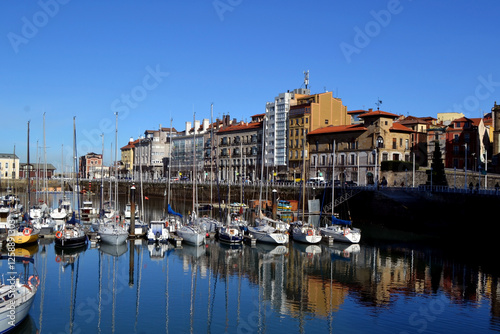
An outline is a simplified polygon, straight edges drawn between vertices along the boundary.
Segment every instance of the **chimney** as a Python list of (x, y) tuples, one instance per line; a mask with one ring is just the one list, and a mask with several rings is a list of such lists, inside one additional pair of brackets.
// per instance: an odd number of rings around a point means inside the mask
[(198, 133), (200, 125), (200, 121), (199, 120), (195, 120), (194, 125), (194, 132), (197, 133)]
[(185, 122), (185, 135), (189, 135), (189, 132), (191, 128), (191, 122), (187, 122), (189, 121)]
[(203, 119), (203, 130), (204, 132), (208, 130), (210, 124), (208, 119)]
[(369, 107), (368, 112), (372, 112), (373, 110), (374, 109), (370, 108)]

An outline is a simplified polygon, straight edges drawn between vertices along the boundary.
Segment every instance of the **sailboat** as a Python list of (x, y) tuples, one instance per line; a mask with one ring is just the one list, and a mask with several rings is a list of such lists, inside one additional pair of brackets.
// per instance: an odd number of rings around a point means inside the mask
[[(101, 241), (104, 243), (112, 245), (120, 245), (126, 242), (129, 235), (127, 228), (124, 223), (124, 221), (120, 222), (119, 216), (115, 216), (110, 219), (104, 218), (104, 222), (101, 224), (99, 224), (98, 231), (98, 235)], [(102, 137), (103, 142), (102, 145), (102, 159), (104, 156), (104, 137)], [(100, 199), (102, 205), (102, 191), (101, 193)], [(101, 184), (102, 182), (102, 167), (101, 169)]]
[[(32, 243), (37, 242), (39, 235), (39, 230), (34, 227), (29, 216), (29, 214), (25, 214), (23, 221), (15, 225), (14, 233), (9, 233), (9, 237), (12, 237), (12, 239), (16, 245), (23, 245)], [(30, 205), (29, 202), (29, 196), (31, 192), (30, 185), (30, 171), (28, 170), (28, 187), (27, 206), (28, 209)], [(30, 167), (29, 158), (29, 126), (30, 122), (28, 122), (28, 130), (27, 139), (28, 137), (27, 154), (28, 168)]]
[[(292, 238), (295, 241), (308, 244), (315, 244), (319, 243), (323, 239), (318, 229), (315, 228), (310, 222), (306, 222), (304, 217), (305, 213), (305, 182), (302, 182), (302, 195), (300, 198), (302, 202), (302, 220), (295, 222), (291, 228), (291, 232)], [(303, 154), (302, 172), (301, 179), (305, 181), (305, 172), (304, 168), (305, 164), (305, 154)], [(308, 208), (310, 214), (312, 210), (311, 205), (311, 201), (310, 200)]]
[[(0, 283), (0, 318), (0, 333), (4, 333), (13, 329), (21, 323), (28, 315), (29, 311), (37, 293), (40, 280), (34, 266), (34, 259), (30, 257), (22, 257), (10, 256), (0, 256), (0, 260), (5, 262), (6, 276), (8, 279), (2, 273)], [(34, 268), (30, 274), (30, 267)]]
[[(255, 220), (255, 225), (247, 228), (249, 234), (259, 242), (275, 244), (285, 244), (289, 242), (289, 235), (286, 233), (287, 231), (286, 223), (268, 218), (262, 215), (262, 192), (264, 161), (265, 141), (263, 141), (261, 169), (261, 177), (258, 210), (257, 215), (259, 216)], [(264, 129), (266, 119), (264, 117)]]
[(336, 217), (334, 213), (335, 202), (334, 198), (335, 162), (335, 141), (333, 141), (333, 150), (332, 173), (332, 200), (331, 205), (332, 209), (331, 216), (331, 225), (326, 224), (325, 227), (320, 228), (320, 232), (322, 236), (332, 237), (336, 241), (351, 243), (359, 243), (361, 236), (361, 230), (357, 228), (353, 228), (351, 220), (343, 220)]
[[(80, 222), (76, 220), (75, 212), (73, 212), (71, 219), (67, 221), (62, 225), (60, 230), (56, 231), (55, 246), (61, 248), (72, 248), (81, 247), (86, 245), (88, 240), (85, 232)], [(78, 170), (76, 146), (76, 130), (75, 117), (73, 118), (74, 146), (73, 151), (74, 163), (73, 168), (74, 172), (77, 176), (76, 180), (78, 184)], [(76, 187), (73, 185), (73, 192)], [(76, 206), (79, 208), (79, 205)]]
[[(197, 203), (196, 189), (197, 185), (196, 164), (196, 128), (193, 128), (193, 191), (192, 212), (186, 224), (181, 225), (177, 231), (177, 235), (183, 238), (184, 242), (197, 246), (199, 246), (205, 243), (205, 232), (201, 228), (197, 221), (198, 217), (198, 213), (197, 212), (198, 208)], [(195, 123), (195, 115), (194, 117), (193, 124)]]

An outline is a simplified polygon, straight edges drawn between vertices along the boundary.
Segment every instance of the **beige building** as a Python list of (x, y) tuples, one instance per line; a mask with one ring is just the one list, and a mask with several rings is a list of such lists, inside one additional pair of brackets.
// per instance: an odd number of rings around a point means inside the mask
[(4, 153), (0, 153), (0, 179), (18, 179), (19, 177), (19, 158), (14, 154)]
[(123, 168), (120, 173), (124, 176), (126, 177), (130, 177), (133, 175), (134, 159), (134, 150), (135, 146), (138, 142), (138, 140), (133, 141), (133, 138), (130, 138), (129, 143), (125, 146), (120, 148), (121, 152), (121, 160)]
[(372, 184), (378, 179), (381, 161), (396, 160), (411, 161), (411, 148), (410, 143), (413, 130), (395, 121), (400, 116), (378, 110), (368, 112), (359, 116), (364, 122), (358, 124), (323, 127), (310, 132), (307, 136), (310, 154), (309, 173), (306, 177), (317, 176), (323, 176), (327, 180), (332, 180), (332, 172), (333, 168), (332, 157), (335, 144), (335, 180), (346, 181), (353, 181), (361, 185)]
[[(308, 133), (317, 129), (332, 125), (346, 125), (351, 123), (351, 117), (347, 112), (347, 107), (343, 105), (341, 99), (334, 98), (331, 92), (325, 92), (327, 93), (315, 94), (297, 98), (297, 104), (290, 107), (289, 118), (289, 178), (299, 175), (301, 175), (302, 165), (309, 166), (309, 147), (306, 138)], [(305, 171), (306, 179), (315, 175)], [(305, 151), (302, 144), (305, 143)]]

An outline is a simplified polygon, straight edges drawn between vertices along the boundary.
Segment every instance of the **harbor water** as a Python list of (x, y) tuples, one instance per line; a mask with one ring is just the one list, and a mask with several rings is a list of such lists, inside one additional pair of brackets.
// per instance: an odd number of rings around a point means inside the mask
[[(441, 249), (401, 244), (362, 243), (358, 245), (335, 243), (331, 246), (323, 243), (311, 246), (290, 242), (286, 247), (261, 244), (230, 247), (211, 239), (202, 247), (147, 244), (146, 240), (130, 240), (120, 246), (93, 244), (71, 251), (61, 251), (55, 248), (53, 238), (40, 238), (38, 243), (19, 251), (33, 256), (40, 279), (40, 286), (28, 317), (15, 333), (150, 333), (487, 333), (500, 331), (499, 274), (457, 254), (445, 252)], [(162, 199), (146, 203), (145, 208), (152, 216), (161, 215)]]

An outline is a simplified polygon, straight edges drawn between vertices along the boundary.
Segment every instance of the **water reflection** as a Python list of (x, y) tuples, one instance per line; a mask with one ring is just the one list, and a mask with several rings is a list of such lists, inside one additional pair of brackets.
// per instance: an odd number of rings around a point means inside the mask
[[(45, 332), (103, 333), (118, 332), (154, 332), (261, 333), (284, 332), (298, 333), (347, 331), (372, 333), (385, 332), (483, 332), (500, 330), (500, 312), (498, 274), (486, 270), (475, 262), (465, 262), (458, 256), (446, 256), (434, 249), (420, 249), (408, 246), (385, 246), (353, 245), (337, 243), (331, 246), (323, 244), (309, 246), (292, 242), (288, 245), (223, 245), (212, 240), (200, 247), (184, 245), (176, 248), (169, 244), (151, 245), (140, 239), (117, 247), (104, 245), (95, 248), (66, 251), (56, 249), (51, 239), (39, 239), (38, 249), (19, 249), (19, 252), (33, 254), (40, 277), (41, 287), (30, 314), (39, 330)], [(427, 312), (427, 318), (420, 314), (421, 310)]]

